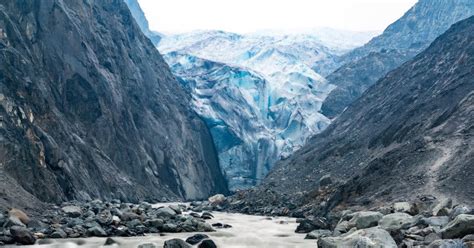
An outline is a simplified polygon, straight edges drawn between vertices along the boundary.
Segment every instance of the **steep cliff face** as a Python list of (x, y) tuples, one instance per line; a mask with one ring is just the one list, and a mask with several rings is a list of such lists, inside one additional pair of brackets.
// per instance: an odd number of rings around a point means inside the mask
[(142, 31), (152, 42), (155, 46), (159, 43), (162, 38), (161, 34), (155, 31), (151, 31), (149, 27), (149, 24), (147, 19), (137, 0), (124, 0), (130, 10), (132, 15)]
[(122, 0), (89, 1), (85, 0), (72, 1), (50, 0), (38, 1), (27, 0), (23, 1), (0, 1), (0, 173), (14, 183), (7, 187), (2, 187), (4, 197), (15, 198), (15, 189), (25, 190), (39, 199), (47, 202), (71, 199), (85, 200), (97, 198), (119, 198), (126, 201), (203, 198), (218, 192), (227, 192), (226, 182), (220, 171), (213, 142), (204, 122), (189, 108), (189, 97), (176, 81), (165, 62), (153, 45), (142, 33)]
[(422, 51), (437, 37), (444, 32), (453, 24), (474, 14), (474, 2), (470, 0), (454, 0), (450, 1), (436, 0), (421, 0), (410, 9), (405, 15), (388, 27), (381, 35), (374, 38), (367, 44), (343, 56), (333, 64), (342, 66), (327, 77), (328, 81), (338, 87), (330, 93), (322, 105), (321, 112), (330, 118), (336, 117), (368, 88), (390, 71), (396, 68)]
[[(474, 203), (474, 166), (474, 84), (473, 80), (474, 62), (474, 16), (456, 24), (438, 39), (425, 51), (389, 74), (368, 90), (322, 133), (316, 136), (305, 146), (288, 159), (280, 162), (259, 188), (243, 193), (242, 203), (262, 209), (268, 205), (293, 208), (299, 207), (305, 211), (324, 212), (341, 204), (351, 204), (369, 206), (392, 201), (414, 200), (425, 195), (431, 195), (441, 199), (451, 197), (457, 202)], [(319, 179), (327, 175), (332, 175), (333, 183), (328, 189), (319, 189)]]

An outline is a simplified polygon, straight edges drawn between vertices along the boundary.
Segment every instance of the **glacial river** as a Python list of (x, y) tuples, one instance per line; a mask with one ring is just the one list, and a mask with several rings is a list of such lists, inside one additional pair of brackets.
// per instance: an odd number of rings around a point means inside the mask
[[(316, 247), (316, 240), (304, 240), (305, 234), (296, 234), (294, 231), (297, 226), (296, 219), (284, 217), (268, 217), (216, 212), (211, 212), (216, 218), (206, 221), (211, 224), (219, 222), (232, 225), (232, 228), (224, 229), (216, 229), (216, 232), (206, 233), (219, 247), (226, 248), (245, 248), (249, 247), (268, 248), (312, 248)], [(163, 247), (164, 241), (175, 238), (180, 238), (184, 240), (196, 233), (163, 233), (139, 237), (121, 238), (112, 238), (120, 243), (118, 245), (108, 246), (102, 246), (105, 242), (106, 238), (61, 239), (63, 240), (49, 240), (49, 244), (29, 246), (27, 247), (50, 248), (70, 248), (81, 247), (79, 248), (113, 247), (134, 248), (141, 244), (152, 243), (159, 247)]]

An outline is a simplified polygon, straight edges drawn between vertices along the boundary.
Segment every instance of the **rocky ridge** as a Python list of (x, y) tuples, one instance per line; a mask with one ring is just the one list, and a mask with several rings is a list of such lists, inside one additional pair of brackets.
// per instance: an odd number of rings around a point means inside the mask
[(45, 1), (0, 1), (0, 178), (2, 207), (12, 206), (41, 209), (39, 202), (60, 202), (68, 200), (119, 199), (130, 202), (137, 202), (141, 200), (160, 201), (175, 199), (201, 199), (218, 192), (227, 192), (227, 186), (219, 167), (217, 156), (211, 136), (205, 124), (189, 106), (190, 98), (175, 79), (154, 45), (142, 33), (122, 0), (90, 1), (70, 1), (49, 0)]
[[(392, 24), (380, 35), (374, 38), (364, 46), (357, 48), (335, 60), (336, 62), (328, 65), (340, 65), (326, 70), (322, 73), (330, 83), (337, 86), (324, 101), (321, 108), (321, 113), (332, 119), (340, 114), (366, 90), (389, 72), (411, 59), (430, 45), (436, 38), (447, 30), (454, 23), (474, 15), (474, 2), (469, 0), (455, 0), (451, 1), (435, 0), (420, 0), (398, 20)], [(327, 64), (322, 60), (313, 67), (317, 72)]]

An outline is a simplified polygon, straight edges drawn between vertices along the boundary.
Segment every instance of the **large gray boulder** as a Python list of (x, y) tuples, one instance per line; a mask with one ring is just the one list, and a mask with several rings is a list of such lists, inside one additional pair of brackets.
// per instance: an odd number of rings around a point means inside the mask
[(80, 207), (76, 206), (66, 206), (62, 208), (62, 211), (65, 213), (70, 217), (74, 218), (78, 217), (82, 215), (82, 209)]
[(407, 229), (415, 225), (418, 221), (418, 219), (408, 214), (404, 213), (392, 213), (394, 214), (390, 214), (383, 216), (383, 218), (378, 223), (380, 227), (388, 231), (393, 231), (403, 229)]
[(338, 237), (324, 237), (319, 239), (317, 244), (319, 248), (335, 248), (346, 247), (369, 248), (396, 248), (397, 246), (395, 242), (388, 232), (378, 227), (371, 227), (373, 228), (364, 229), (342, 235)]
[(474, 233), (474, 215), (460, 214), (462, 215), (459, 215), (444, 228), (443, 228), (440, 232), (444, 240), (445, 239), (462, 238), (466, 235)]
[(357, 212), (352, 214), (352, 217), (349, 221), (348, 226), (349, 224), (349, 229), (355, 227), (358, 229), (362, 229), (369, 228), (375, 226), (377, 226), (378, 222), (382, 219), (383, 215), (381, 213), (373, 211), (360, 211), (362, 212)]
[(164, 246), (164, 248), (189, 248), (193, 247), (184, 241), (180, 239), (173, 239), (165, 241)]
[(319, 229), (321, 230), (314, 230), (307, 234), (305, 238), (306, 239), (319, 239), (323, 237), (327, 237), (332, 236), (332, 232), (329, 230)]

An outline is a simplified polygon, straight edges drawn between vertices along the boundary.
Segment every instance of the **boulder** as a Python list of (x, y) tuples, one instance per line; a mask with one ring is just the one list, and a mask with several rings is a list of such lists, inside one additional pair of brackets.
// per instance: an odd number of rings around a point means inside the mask
[(48, 236), (49, 238), (58, 239), (62, 239), (67, 238), (67, 236), (66, 231), (65, 233), (62, 229), (58, 229), (56, 230)]
[(186, 242), (192, 245), (196, 245), (197, 244), (203, 240), (209, 238), (209, 236), (205, 234), (196, 234), (186, 239)]
[(104, 246), (109, 246), (117, 244), (119, 244), (117, 241), (109, 237), (110, 238), (107, 238), (104, 244)]
[(474, 215), (460, 214), (453, 221), (449, 222), (447, 226), (443, 228), (440, 232), (444, 240), (445, 239), (462, 238), (466, 235), (474, 233)]
[(9, 216), (6, 220), (3, 226), (3, 227), (8, 228), (8, 227), (17, 226), (26, 227), (26, 226), (18, 217), (14, 216)]
[(378, 222), (382, 219), (383, 215), (381, 213), (373, 211), (360, 211), (362, 212), (358, 212), (351, 214), (352, 218), (350, 219), (348, 224), (349, 228), (350, 229), (354, 227), (358, 229), (364, 229), (369, 228), (375, 226), (377, 226)]
[(222, 194), (217, 194), (208, 198), (209, 203), (215, 206), (216, 205), (220, 205), (226, 202), (226, 197)]
[(322, 187), (324, 187), (332, 184), (333, 182), (330, 174), (326, 175), (320, 178), (319, 182), (319, 186)]
[(411, 216), (411, 215), (404, 213), (392, 213), (394, 214), (385, 215), (378, 223), (380, 227), (388, 231), (395, 231), (403, 229), (407, 229), (417, 224), (418, 220), (417, 218)]
[(164, 248), (191, 248), (192, 246), (188, 244), (184, 241), (180, 239), (173, 239), (165, 241), (164, 246)]
[(394, 212), (411, 213), (413, 212), (413, 205), (411, 203), (407, 202), (397, 202), (393, 204), (393, 208)]
[(174, 210), (169, 207), (162, 207), (164, 208), (157, 209), (155, 213), (157, 218), (165, 219), (169, 219), (175, 217), (177, 214)]
[(62, 211), (68, 215), (69, 217), (76, 218), (81, 216), (82, 214), (83, 213), (81, 208), (77, 206), (66, 206), (62, 208)]
[(15, 217), (19, 219), (23, 224), (27, 225), (29, 223), (30, 219), (27, 215), (27, 214), (23, 212), (24, 211), (18, 209), (12, 208), (8, 213), (10, 217)]
[(307, 234), (305, 238), (306, 239), (319, 239), (323, 237), (328, 237), (332, 236), (332, 232), (329, 230), (321, 229), (319, 230), (314, 230)]
[(215, 242), (209, 239), (205, 239), (207, 240), (203, 240), (198, 246), (198, 248), (217, 248), (217, 245), (214, 243)]
[(366, 229), (358, 230), (350, 233), (344, 234), (338, 237), (324, 237), (319, 239), (317, 243), (319, 248), (332, 248), (347, 247), (370, 248), (396, 248), (397, 246), (395, 242), (392, 238), (388, 232), (378, 227), (374, 227)]
[(16, 242), (23, 245), (31, 245), (35, 244), (36, 240), (36, 239), (34, 236), (27, 228), (19, 226), (13, 226), (10, 228), (10, 232), (13, 239)]
[(430, 244), (429, 243), (428, 248), (463, 248), (465, 247), (462, 241), (462, 240), (449, 240), (444, 239), (446, 240), (436, 240)]
[(450, 220), (451, 220), (455, 219), (458, 215), (463, 214), (474, 214), (474, 211), (470, 207), (462, 205), (457, 205), (459, 206), (454, 207), (450, 214)]
[(95, 226), (90, 228), (87, 230), (87, 232), (89, 236), (100, 237), (106, 237), (107, 235), (107, 233), (99, 226)]
[(159, 247), (154, 244), (150, 243), (144, 243), (146, 244), (141, 244), (136, 248), (157, 248)]
[(112, 224), (113, 222), (113, 216), (109, 210), (105, 210), (101, 212), (97, 215), (97, 222), (101, 224), (102, 225), (107, 226)]
[(452, 199), (447, 198), (447, 199), (442, 200), (434, 207), (432, 212), (433, 216), (448, 216), (451, 208), (452, 208)]
[(434, 216), (432, 217), (426, 218), (422, 218), (421, 220), (422, 224), (435, 227), (442, 227), (446, 226), (449, 222), (449, 217), (445, 216)]

